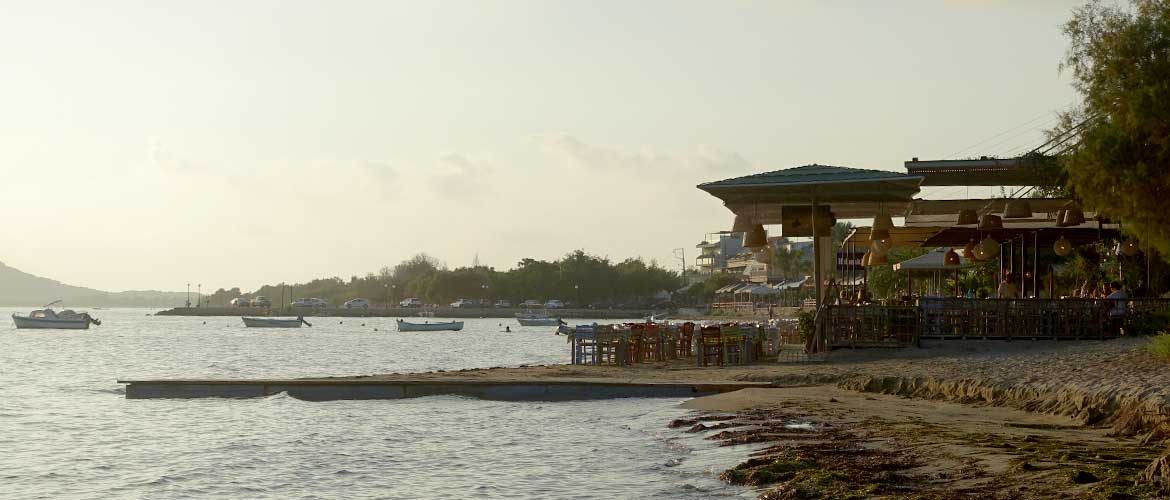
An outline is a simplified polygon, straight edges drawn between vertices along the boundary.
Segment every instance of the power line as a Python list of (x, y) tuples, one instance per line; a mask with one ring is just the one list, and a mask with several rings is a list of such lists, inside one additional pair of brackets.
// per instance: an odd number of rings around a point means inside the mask
[[(997, 138), (1033, 124), (1033, 123), (1046, 117), (1051, 117), (1050, 113), (1055, 111), (1049, 110), (1023, 123), (1003, 131), (956, 152), (946, 156), (946, 158), (954, 157), (971, 150)], [(1062, 107), (1056, 109), (1065, 109), (1072, 106), (1075, 102), (1075, 100)]]

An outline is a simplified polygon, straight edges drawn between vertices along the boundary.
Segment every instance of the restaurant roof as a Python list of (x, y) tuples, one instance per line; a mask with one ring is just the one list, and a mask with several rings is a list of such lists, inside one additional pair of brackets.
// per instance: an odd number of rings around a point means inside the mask
[(810, 205), (814, 200), (821, 204), (872, 202), (909, 202), (918, 191), (922, 177), (903, 174), (897, 172), (812, 164), (798, 167), (767, 172), (700, 184), (696, 187), (721, 199), (735, 212), (735, 205), (764, 203), (797, 206)]

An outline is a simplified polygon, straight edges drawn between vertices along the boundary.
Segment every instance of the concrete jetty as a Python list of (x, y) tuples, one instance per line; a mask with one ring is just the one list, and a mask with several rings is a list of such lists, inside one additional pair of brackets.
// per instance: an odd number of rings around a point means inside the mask
[(301, 400), (314, 401), (382, 399), (398, 399), (445, 395), (454, 395), (501, 401), (560, 401), (644, 397), (693, 397), (733, 391), (751, 387), (771, 387), (768, 382), (634, 382), (586, 380), (538, 380), (526, 381), (389, 379), (379, 378), (322, 378), (318, 379), (263, 379), (241, 380), (191, 379), (119, 380), (119, 384), (126, 384), (126, 399), (247, 398), (264, 397), (282, 393)]

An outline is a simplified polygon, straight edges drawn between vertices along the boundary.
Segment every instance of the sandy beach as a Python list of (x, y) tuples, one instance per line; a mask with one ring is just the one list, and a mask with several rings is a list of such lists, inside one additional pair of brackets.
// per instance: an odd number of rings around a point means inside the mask
[[(686, 404), (701, 413), (687, 426), (728, 444), (767, 443), (753, 458), (724, 474), (728, 481), (761, 487), (762, 498), (797, 498), (820, 491), (822, 495), (961, 497), (1048, 498), (1055, 495), (1096, 498), (1156, 498), (1163, 494), (1167, 472), (1166, 446), (1170, 431), (1170, 366), (1144, 351), (1149, 338), (1125, 338), (1108, 341), (1062, 342), (947, 341), (925, 342), (921, 348), (834, 351), (825, 361), (776, 363), (720, 368), (697, 368), (687, 360), (627, 367), (557, 365), (436, 372), (404, 376), (417, 379), (534, 380), (545, 379), (662, 382), (770, 381), (775, 388), (746, 390), (694, 400)], [(839, 456), (842, 449), (871, 450), (866, 466), (854, 462), (860, 455)], [(791, 422), (810, 424), (789, 429)], [(373, 375), (400, 378), (404, 375)]]

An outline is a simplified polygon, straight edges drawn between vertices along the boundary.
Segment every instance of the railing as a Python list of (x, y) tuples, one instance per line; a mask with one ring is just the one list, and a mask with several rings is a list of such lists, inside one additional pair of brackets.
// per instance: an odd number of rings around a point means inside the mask
[(919, 308), (915, 306), (891, 306), (869, 305), (858, 306), (840, 305), (830, 305), (822, 308), (821, 315), (825, 330), (825, 338), (823, 342), (829, 349), (844, 347), (901, 347), (917, 345), (919, 337)]

